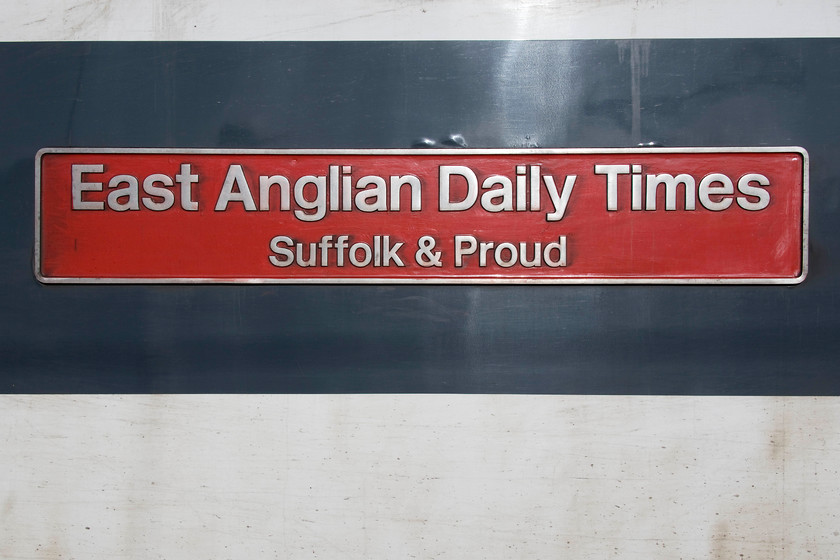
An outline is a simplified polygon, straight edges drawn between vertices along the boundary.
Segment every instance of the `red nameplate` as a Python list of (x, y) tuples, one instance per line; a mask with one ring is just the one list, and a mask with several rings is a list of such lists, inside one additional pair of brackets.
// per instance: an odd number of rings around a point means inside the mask
[(802, 148), (720, 148), (548, 150), (345, 150), (315, 151), (168, 149), (47, 149), (39, 151), (36, 161), (36, 276), (43, 282), (172, 282), (375, 283), (799, 283), (806, 276), (808, 157)]

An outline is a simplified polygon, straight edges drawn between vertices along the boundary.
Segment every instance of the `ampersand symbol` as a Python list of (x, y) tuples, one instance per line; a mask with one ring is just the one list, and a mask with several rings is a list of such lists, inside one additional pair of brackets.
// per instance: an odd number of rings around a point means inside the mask
[(430, 236), (423, 236), (418, 241), (418, 249), (415, 255), (415, 260), (421, 267), (429, 267), (433, 266), (441, 268), (442, 264), (440, 261), (441, 255), (441, 251), (432, 251), (434, 248), (436, 243), (434, 238)]

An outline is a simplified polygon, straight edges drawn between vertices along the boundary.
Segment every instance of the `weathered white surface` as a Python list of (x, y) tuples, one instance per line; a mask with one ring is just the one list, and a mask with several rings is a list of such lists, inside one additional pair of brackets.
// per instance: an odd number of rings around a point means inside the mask
[(530, 39), (712, 37), (752, 37), (837, 36), (840, 26), (840, 6), (837, 1), (815, 0), (382, 0), (309, 0), (304, 2), (268, 0), (189, 0), (138, 2), (134, 0), (28, 0), (24, 2), (6, 2), (0, 20), (0, 37), (4, 40), (337, 40)]
[(537, 558), (727, 558), (788, 559), (840, 557), (840, 412), (836, 398), (782, 398), (384, 395), (376, 396), (1, 396), (0, 405), (0, 558), (131, 558)]

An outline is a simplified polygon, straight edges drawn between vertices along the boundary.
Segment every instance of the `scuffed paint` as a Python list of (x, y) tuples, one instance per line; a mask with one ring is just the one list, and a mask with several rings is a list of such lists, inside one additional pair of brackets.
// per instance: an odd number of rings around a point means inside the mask
[(0, 27), (0, 39), (8, 41), (25, 40), (272, 40), (513, 40), (594, 39), (640, 39), (690, 37), (832, 37), (840, 27), (840, 12), (833, 3), (816, 0), (763, 2), (759, 0), (682, 0), (666, 2), (659, 0), (561, 0), (549, 2), (541, 0), (461, 0), (457, 2), (418, 0), (384, 2), (380, 0), (316, 1), (301, 3), (243, 0), (235, 3), (206, 0), (194, 2), (129, 2), (114, 0), (70, 0), (61, 2), (58, 10), (53, 0), (36, 0), (6, 5)]
[(840, 489), (840, 409), (837, 398), (374, 395), (324, 395), (104, 396), (3, 396), (2, 404), (0, 468), (5, 473), (0, 494), (0, 557), (132, 558), (367, 557), (550, 558), (836, 558), (840, 552), (836, 498)]

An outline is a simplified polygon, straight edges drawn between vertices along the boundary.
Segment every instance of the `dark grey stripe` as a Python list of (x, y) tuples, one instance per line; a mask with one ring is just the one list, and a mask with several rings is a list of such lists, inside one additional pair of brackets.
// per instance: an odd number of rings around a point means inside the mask
[[(528, 42), (176, 43), (80, 43), (0, 44), (0, 169), (3, 175), (0, 192), (0, 392), (400, 392), (815, 395), (839, 395), (838, 363), (840, 203), (840, 114), (835, 107), (840, 84), (840, 39)], [(44, 286), (32, 276), (34, 155), (44, 146), (260, 148), (405, 148), (414, 145), (458, 145), (460, 134), (470, 147), (623, 147), (652, 142), (669, 146), (802, 145), (811, 156), (810, 272), (806, 282), (795, 287), (755, 286)]]

